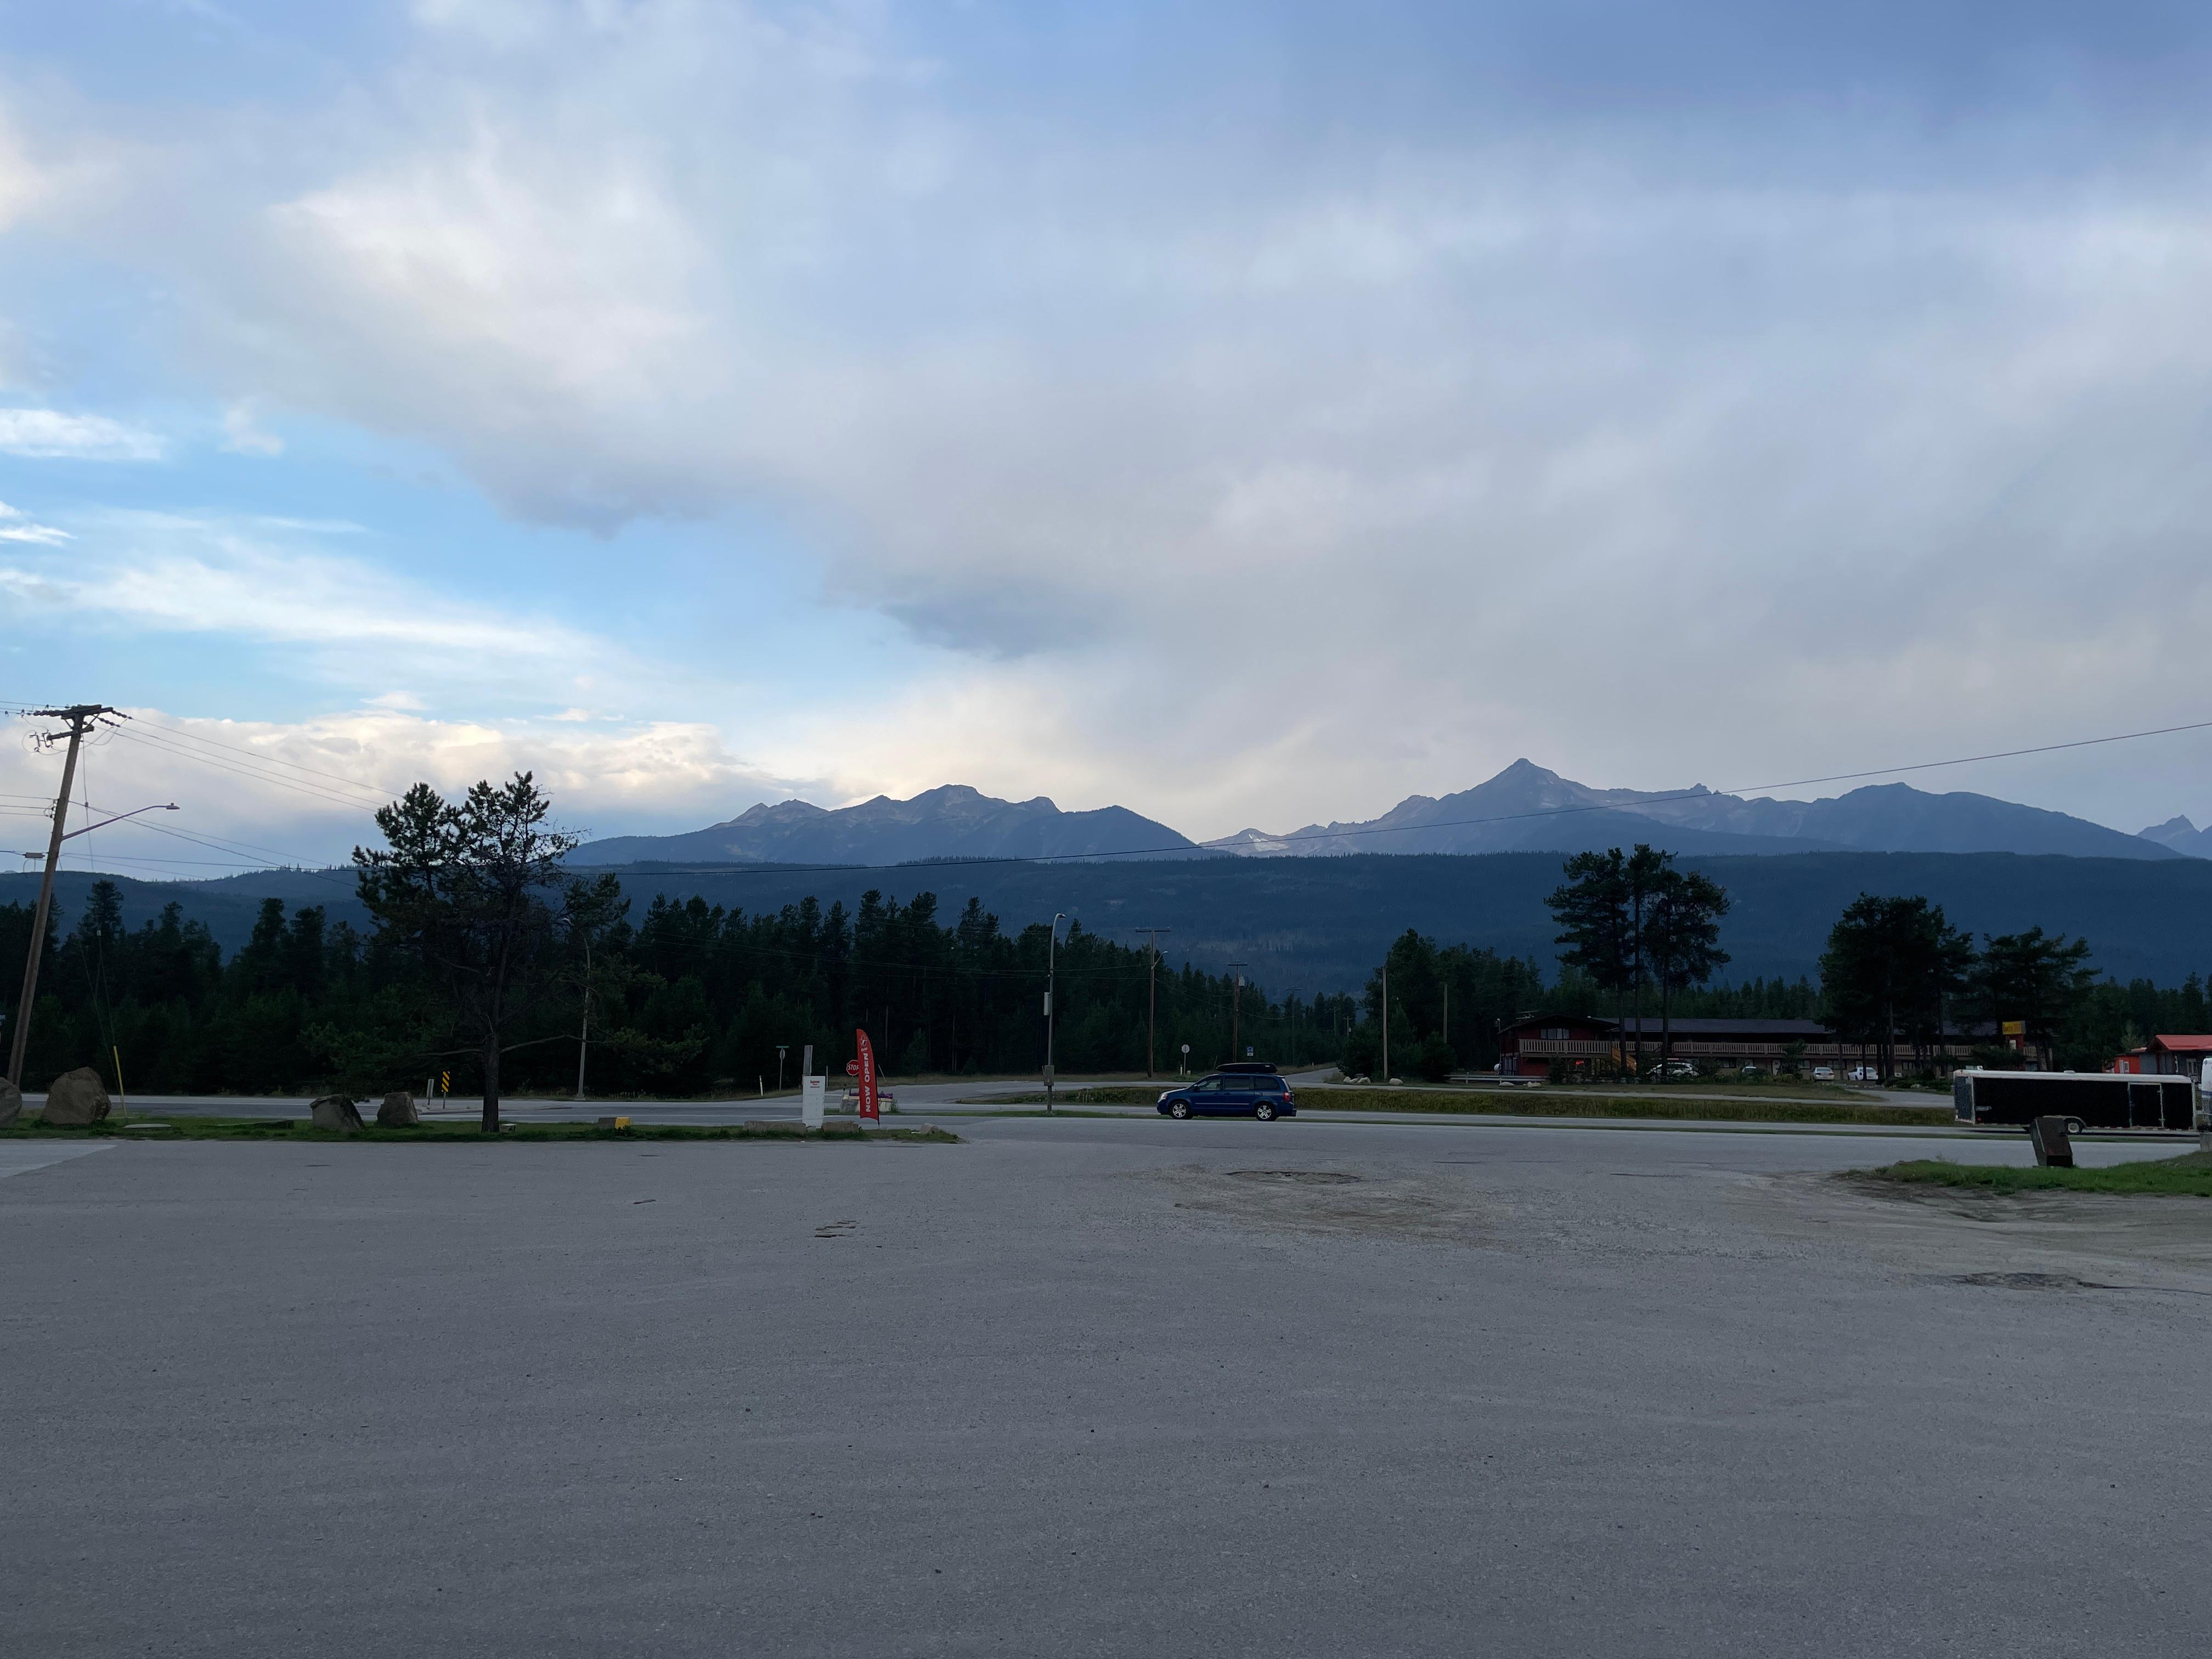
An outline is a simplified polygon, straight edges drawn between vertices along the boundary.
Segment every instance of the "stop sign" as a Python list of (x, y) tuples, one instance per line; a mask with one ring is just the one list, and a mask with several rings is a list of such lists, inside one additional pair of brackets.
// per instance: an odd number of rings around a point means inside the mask
[(848, 1075), (856, 1077), (860, 1074), (860, 1061), (856, 1059), (848, 1061), (845, 1070)]

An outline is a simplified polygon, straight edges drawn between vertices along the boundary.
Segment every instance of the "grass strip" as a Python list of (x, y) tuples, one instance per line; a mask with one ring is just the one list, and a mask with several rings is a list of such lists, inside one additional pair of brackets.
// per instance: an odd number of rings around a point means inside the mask
[(2212, 1155), (2199, 1152), (2166, 1159), (2137, 1161), (2096, 1168), (1966, 1164), (1944, 1160), (1911, 1160), (1850, 1174), (1860, 1177), (1906, 1185), (1929, 1185), (1975, 1189), (2002, 1194), (2052, 1190), (2212, 1198)]
[[(1050, 1097), (1054, 1105), (1155, 1105), (1161, 1091), (1173, 1085), (1165, 1083), (1133, 1086), (1109, 1085), (1059, 1089)], [(961, 1100), (955, 1103), (966, 1105), (1005, 1103), (1042, 1106), (1048, 1096), (1041, 1090), (1016, 1093), (1003, 1093)]]
[[(1299, 1097), (1302, 1109), (1567, 1118), (1585, 1117), (1730, 1122), (1761, 1122), (1928, 1127), (1953, 1122), (1949, 1109), (1780, 1099), (1708, 1100), (1559, 1093), (1512, 1093), (1330, 1087), (1308, 1089)], [(1055, 1094), (1059, 1104), (1156, 1104), (1158, 1089), (1073, 1089)], [(1041, 1091), (963, 1099), (958, 1105), (1042, 1105), (1045, 1097)]]
[[(27, 1139), (92, 1139), (297, 1141), (301, 1142), (437, 1142), (477, 1145), (490, 1141), (743, 1140), (959, 1143), (959, 1136), (933, 1126), (866, 1130), (855, 1124), (826, 1124), (818, 1131), (795, 1123), (696, 1125), (635, 1123), (626, 1128), (604, 1128), (591, 1123), (508, 1122), (497, 1137), (486, 1137), (474, 1123), (426, 1123), (410, 1127), (379, 1127), (372, 1124), (356, 1133), (319, 1130), (306, 1120), (202, 1117), (148, 1118), (134, 1115), (128, 1122), (82, 1128), (20, 1122), (0, 1131), (0, 1140)], [(157, 1123), (163, 1128), (149, 1133), (148, 1127)]]
[(1720, 1100), (1538, 1092), (1474, 1095), (1382, 1089), (1333, 1088), (1306, 1091), (1300, 1104), (1312, 1109), (1484, 1114), (1528, 1117), (1601, 1117), (1626, 1119), (1830, 1124), (1884, 1127), (1931, 1127), (1952, 1121), (1950, 1112), (1923, 1108), (1784, 1099)]

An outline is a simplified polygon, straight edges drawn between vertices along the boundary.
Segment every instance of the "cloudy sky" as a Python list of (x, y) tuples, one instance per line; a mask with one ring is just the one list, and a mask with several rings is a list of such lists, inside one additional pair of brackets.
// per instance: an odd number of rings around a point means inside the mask
[[(416, 0), (0, 0), (0, 700), (102, 700), (143, 717), (89, 759), (95, 805), (179, 799), (171, 823), (234, 849), (106, 831), (109, 857), (211, 874), (226, 857), (342, 854), (381, 791), (535, 767), (573, 822), (604, 834), (689, 829), (792, 793), (829, 805), (954, 781), (1078, 808), (1120, 802), (1196, 835), (1375, 815), (1406, 794), (1462, 789), (1523, 755), (1595, 785), (1729, 787), (2209, 719), (2212, 249), (2212, 28), (2201, 5), (2111, 3), (1425, 3)], [(2136, 827), (2212, 811), (2212, 737), (2202, 733), (1921, 776)], [(6, 741), (4, 800), (52, 789), (56, 764)]]

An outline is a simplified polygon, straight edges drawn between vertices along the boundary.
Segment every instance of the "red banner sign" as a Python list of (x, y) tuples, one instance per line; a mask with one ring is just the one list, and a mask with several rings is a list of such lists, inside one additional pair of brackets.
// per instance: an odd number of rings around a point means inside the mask
[(881, 1121), (877, 1065), (872, 1045), (866, 1032), (856, 1030), (859, 1099), (857, 1111), (858, 1116)]

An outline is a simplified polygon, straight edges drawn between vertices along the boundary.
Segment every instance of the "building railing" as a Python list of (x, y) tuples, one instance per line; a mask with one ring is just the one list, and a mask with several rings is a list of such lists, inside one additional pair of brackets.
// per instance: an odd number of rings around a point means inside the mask
[[(1681, 1059), (1733, 1057), (1817, 1061), (1841, 1060), (1854, 1062), (1874, 1053), (1872, 1045), (1832, 1042), (1719, 1042), (1677, 1036), (1672, 1043), (1672, 1053)], [(1517, 1042), (1517, 1052), (1525, 1056), (1613, 1059), (1620, 1046), (1612, 1040), (1598, 1041), (1525, 1038)], [(1929, 1046), (1930, 1054), (1952, 1057), (1970, 1056), (1973, 1045), (1963, 1042)], [(1642, 1046), (1647, 1060), (1656, 1055), (1662, 1044), (1659, 1033), (1645, 1033)], [(1909, 1058), (1914, 1052), (1910, 1043), (1898, 1043), (1899, 1058)], [(1637, 1045), (1632, 1036), (1626, 1046), (1632, 1054)]]

